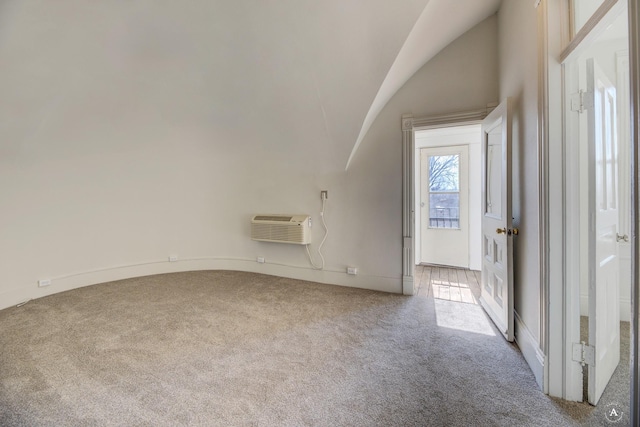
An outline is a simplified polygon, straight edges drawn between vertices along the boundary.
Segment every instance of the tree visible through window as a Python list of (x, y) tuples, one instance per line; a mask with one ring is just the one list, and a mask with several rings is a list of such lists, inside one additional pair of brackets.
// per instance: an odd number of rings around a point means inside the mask
[(460, 222), (459, 171), (459, 154), (453, 155), (429, 156), (429, 228), (437, 228), (460, 229)]

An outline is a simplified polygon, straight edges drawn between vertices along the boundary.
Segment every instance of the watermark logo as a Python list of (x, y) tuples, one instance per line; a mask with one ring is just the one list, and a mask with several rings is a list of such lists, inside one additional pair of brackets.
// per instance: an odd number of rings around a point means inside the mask
[(614, 403), (610, 403), (605, 406), (605, 417), (608, 422), (612, 423), (616, 423), (622, 420), (623, 416), (623, 411), (621, 405)]

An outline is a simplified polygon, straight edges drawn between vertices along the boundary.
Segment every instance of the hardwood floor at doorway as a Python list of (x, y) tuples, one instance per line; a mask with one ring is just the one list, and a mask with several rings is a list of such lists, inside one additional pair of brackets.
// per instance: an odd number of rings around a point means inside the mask
[(420, 296), (471, 304), (478, 304), (478, 299), (480, 296), (480, 287), (481, 279), (479, 271), (444, 266), (428, 265), (417, 265), (415, 271), (415, 278), (418, 283), (418, 290), (417, 295)]

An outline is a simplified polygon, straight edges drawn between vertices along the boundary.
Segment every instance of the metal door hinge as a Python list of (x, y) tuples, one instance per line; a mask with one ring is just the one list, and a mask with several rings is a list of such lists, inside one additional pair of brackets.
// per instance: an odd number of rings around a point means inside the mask
[(617, 233), (616, 234), (616, 241), (618, 242), (622, 241), (627, 242), (629, 242), (629, 237), (627, 234), (621, 235)]
[(581, 343), (573, 343), (572, 354), (572, 359), (573, 361), (581, 363), (582, 366), (588, 365), (595, 366), (595, 348), (592, 346), (586, 345), (586, 342), (582, 341)]
[(586, 110), (592, 107), (592, 98), (591, 93), (587, 92), (583, 90), (579, 90), (577, 93), (571, 94), (571, 111), (582, 113)]

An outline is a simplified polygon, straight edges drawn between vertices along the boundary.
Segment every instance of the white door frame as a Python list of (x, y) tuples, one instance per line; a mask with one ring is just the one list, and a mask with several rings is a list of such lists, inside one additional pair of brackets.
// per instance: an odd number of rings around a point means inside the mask
[[(579, 89), (575, 81), (575, 87), (566, 87), (564, 76), (574, 72), (574, 61), (579, 55), (582, 48), (589, 45), (615, 18), (613, 13), (607, 13), (612, 9), (622, 10), (624, 0), (606, 0), (593, 16), (572, 39), (569, 33), (570, 14), (568, 0), (539, 0), (537, 4), (538, 13), (539, 93), (539, 156), (541, 215), (541, 274), (542, 280), (541, 347), (546, 356), (543, 384), (543, 392), (572, 401), (582, 401), (582, 367), (572, 359), (572, 344), (580, 342), (579, 315), (580, 311), (579, 266), (578, 249), (572, 236), (579, 234), (579, 227), (566, 219), (578, 217), (579, 209), (577, 171), (572, 163), (565, 161), (578, 155), (577, 149), (569, 138), (568, 126), (576, 125), (566, 116), (567, 93), (575, 93)], [(562, 182), (562, 185), (549, 186), (549, 182)]]
[(629, 30), (629, 52), (631, 95), (632, 161), (632, 210), (631, 233), (632, 255), (631, 259), (632, 267), (631, 298), (631, 380), (631, 406), (630, 421), (631, 425), (640, 425), (640, 371), (639, 366), (640, 338), (638, 334), (640, 330), (640, 263), (637, 258), (640, 253), (639, 241), (640, 223), (640, 195), (639, 191), (640, 179), (639, 169), (640, 163), (639, 155), (640, 133), (640, 0), (628, 0)]
[(412, 114), (404, 114), (401, 119), (402, 139), (402, 173), (403, 177), (402, 188), (402, 206), (403, 240), (402, 263), (402, 290), (404, 295), (415, 295), (417, 285), (414, 281), (415, 259), (415, 137), (415, 131), (437, 128), (466, 125), (479, 124), (498, 103), (494, 103), (480, 109), (419, 118), (414, 118)]
[[(545, 292), (548, 296), (548, 310), (543, 329), (548, 364), (545, 365), (544, 391), (550, 394), (570, 400), (580, 400), (582, 396), (575, 396), (571, 386), (575, 372), (572, 368), (570, 346), (566, 345), (573, 329), (570, 323), (576, 303), (576, 296), (571, 294), (571, 288), (565, 281), (566, 252), (565, 221), (567, 215), (564, 190), (565, 178), (570, 171), (564, 170), (564, 144), (549, 144), (549, 140), (564, 141), (563, 127), (564, 115), (562, 106), (564, 102), (563, 73), (561, 62), (570, 56), (580, 42), (594, 36), (588, 31), (597, 25), (598, 19), (591, 23), (591, 27), (570, 42), (566, 31), (568, 27), (567, 2), (562, 0), (537, 0), (538, 10), (539, 81), (540, 85), (539, 110), (540, 134), (544, 166), (541, 170), (543, 178), (561, 177), (563, 186), (543, 187), (542, 203), (546, 206), (544, 215), (548, 223), (548, 248), (552, 247), (551, 243), (559, 238), (563, 249), (560, 263), (548, 263), (548, 275), (543, 276)], [(631, 95), (632, 198), (631, 242), (632, 246), (631, 323), (631, 386), (630, 419), (631, 425), (638, 425), (640, 421), (640, 369), (638, 357), (640, 350), (640, 263), (636, 261), (640, 250), (639, 240), (640, 226), (640, 155), (640, 0), (626, 0), (628, 4), (629, 26), (629, 52)], [(607, 1), (604, 6), (615, 7), (615, 1)], [(562, 328), (549, 328), (560, 323)], [(546, 254), (546, 261), (555, 260)]]
[[(580, 342), (579, 312), (579, 261), (574, 236), (579, 234), (579, 228), (566, 218), (575, 218), (579, 210), (577, 170), (572, 169), (575, 165), (565, 160), (578, 156), (576, 147), (568, 137), (569, 133), (567, 126), (576, 125), (566, 116), (567, 94), (577, 92), (578, 87), (565, 87), (564, 76), (573, 72), (574, 59), (578, 57), (581, 49), (595, 39), (613, 20), (609, 10), (623, 8), (622, 0), (607, 0), (571, 41), (568, 32), (569, 13), (567, 1), (561, 0), (541, 0), (538, 5), (539, 51), (539, 100), (541, 160), (540, 168), (543, 183), (541, 202), (545, 207), (542, 215), (547, 225), (541, 229), (545, 252), (542, 264), (548, 266), (542, 271), (544, 293), (547, 299), (542, 306), (547, 311), (541, 320), (544, 339), (541, 343), (547, 356), (543, 390), (548, 394), (573, 401), (582, 401), (582, 367), (572, 358), (572, 344)], [(548, 186), (549, 181), (562, 182), (561, 186)], [(561, 145), (550, 141), (564, 141)]]

